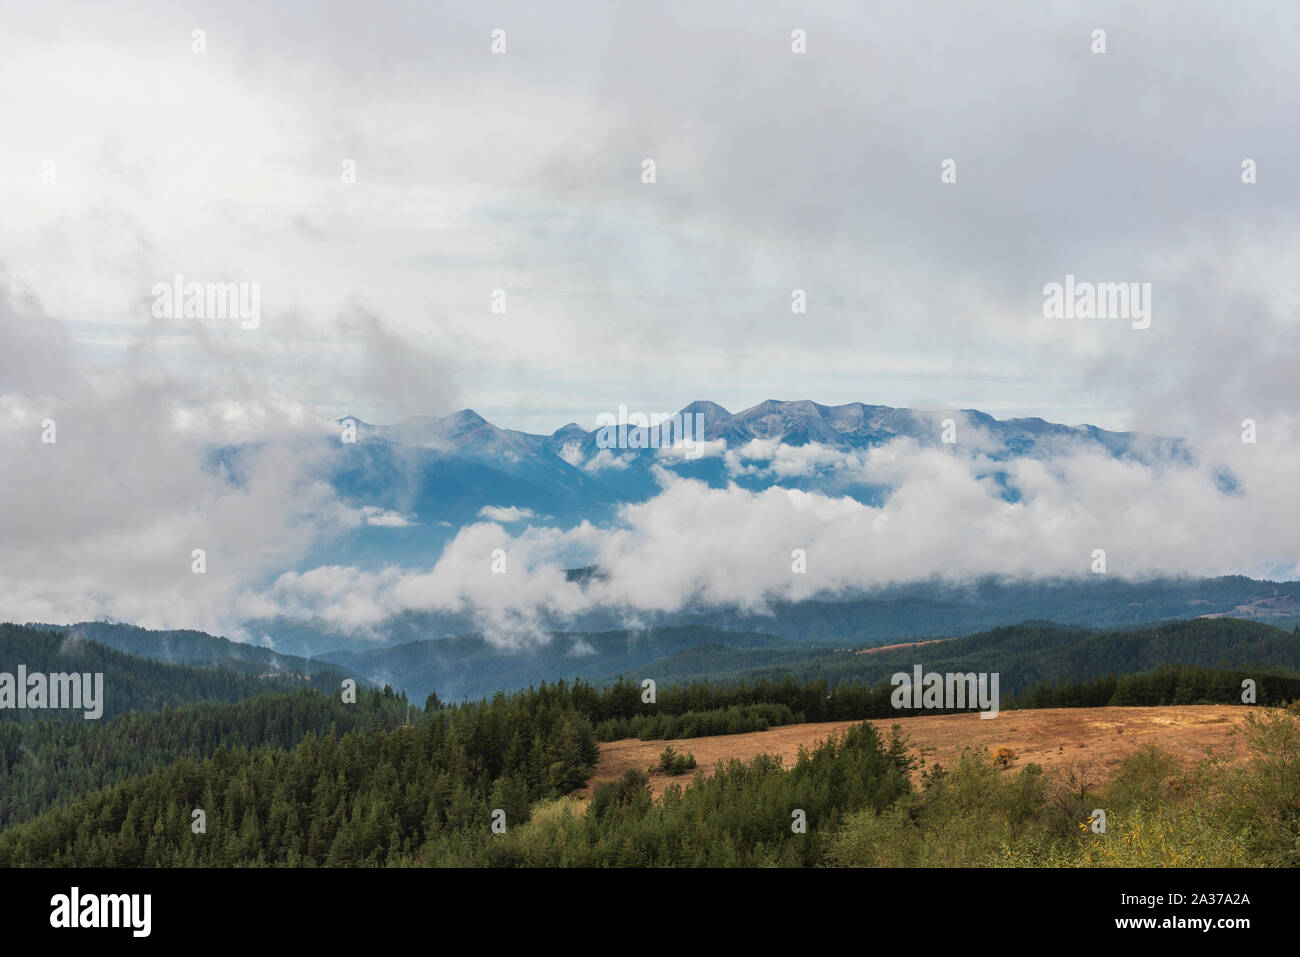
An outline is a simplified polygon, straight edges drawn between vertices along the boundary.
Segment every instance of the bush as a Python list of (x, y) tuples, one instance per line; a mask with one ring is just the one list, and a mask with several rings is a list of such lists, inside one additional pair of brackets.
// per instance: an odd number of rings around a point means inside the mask
[(594, 790), (589, 812), (592, 818), (599, 821), (612, 814), (630, 815), (635, 818), (642, 816), (651, 804), (651, 795), (648, 774), (631, 768), (617, 781), (598, 784)]
[(659, 763), (655, 769), (675, 776), (697, 768), (696, 760), (692, 753), (688, 752), (684, 755), (677, 752), (672, 746), (667, 746), (660, 756)]

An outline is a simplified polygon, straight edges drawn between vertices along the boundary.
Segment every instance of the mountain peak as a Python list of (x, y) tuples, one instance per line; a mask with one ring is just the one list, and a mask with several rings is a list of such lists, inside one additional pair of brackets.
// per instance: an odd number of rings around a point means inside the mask
[(486, 419), (473, 410), (466, 408), (444, 417), (444, 421), (448, 423), (467, 428), (473, 428), (488, 424)]
[(439, 447), (483, 428), (493, 428), (482, 416), (470, 409), (464, 409), (446, 416), (415, 416), (404, 420), (393, 426), (392, 432), (399, 440), (429, 447)]
[(682, 416), (699, 414), (703, 415), (706, 427), (719, 420), (730, 418), (731, 414), (727, 409), (717, 403), (706, 400), (697, 400), (690, 403), (680, 410)]
[(732, 421), (744, 427), (755, 437), (761, 439), (775, 439), (794, 445), (802, 445), (814, 442), (833, 445), (838, 439), (837, 431), (824, 420), (821, 406), (810, 400), (785, 401), (770, 399), (735, 415)]

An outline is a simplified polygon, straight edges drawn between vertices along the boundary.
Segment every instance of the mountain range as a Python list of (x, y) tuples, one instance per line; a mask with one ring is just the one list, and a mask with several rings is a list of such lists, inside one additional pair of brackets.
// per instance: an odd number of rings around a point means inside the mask
[[(646, 501), (662, 489), (657, 466), (720, 489), (732, 483), (753, 492), (774, 486), (848, 497), (875, 507), (883, 503), (891, 489), (863, 478), (863, 470), (836, 468), (833, 456), (862, 456), (872, 449), (897, 440), (979, 454), (1008, 501), (1016, 501), (1021, 493), (1007, 482), (997, 464), (1018, 457), (1047, 458), (1080, 448), (1139, 462), (1191, 463), (1194, 455), (1182, 439), (1051, 423), (1039, 418), (998, 419), (977, 410), (921, 411), (855, 402), (832, 407), (814, 402), (769, 400), (736, 413), (710, 401), (693, 401), (677, 413), (700, 433), (689, 432), (695, 450), (668, 449), (666, 426), (629, 427), (625, 432), (570, 423), (547, 435), (500, 428), (469, 408), (446, 416), (420, 416), (381, 426), (348, 415), (338, 422), (355, 430), (354, 442), (328, 437), (329, 480), (345, 502), (367, 512), (366, 522), (345, 542), (334, 542), (304, 563), (431, 563), (461, 526), (476, 521), (537, 522), (567, 529), (584, 520), (599, 524), (613, 518), (621, 505)], [(790, 471), (770, 467), (779, 454), (795, 448), (807, 453), (817, 447), (806, 468)]]

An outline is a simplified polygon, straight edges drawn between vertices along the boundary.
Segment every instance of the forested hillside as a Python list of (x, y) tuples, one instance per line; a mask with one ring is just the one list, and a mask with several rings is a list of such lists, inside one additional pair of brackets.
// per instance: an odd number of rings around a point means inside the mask
[(340, 677), (353, 675), (337, 664), (278, 653), (271, 649), (191, 630), (151, 630), (120, 623), (88, 621), (66, 626), (37, 625), (32, 627), (65, 633), (77, 639), (89, 640), (131, 654), (169, 663), (206, 667), (219, 667), (254, 676), (282, 675), (312, 680), (318, 684), (336, 684)]
[(1190, 665), (1218, 669), (1300, 668), (1300, 634), (1270, 625), (1234, 619), (1197, 619), (1112, 631), (1067, 627), (1049, 622), (1030, 622), (921, 645), (886, 650), (807, 644), (756, 632), (730, 632), (704, 627), (556, 633), (545, 643), (521, 649), (501, 648), (476, 635), (422, 641), (356, 653), (337, 653), (329, 662), (298, 659), (195, 632), (157, 632), (92, 622), (69, 629), (69, 649), (76, 636), (95, 634), (139, 655), (231, 669), (247, 674), (278, 676), (334, 689), (344, 675), (356, 675), (361, 682), (403, 689), (416, 702), (435, 692), (446, 701), (472, 699), (547, 682), (580, 678), (604, 685), (618, 677), (653, 678), (659, 685), (793, 679), (800, 681), (826, 678), (831, 688), (848, 681), (876, 685), (894, 673), (922, 663), (927, 670), (999, 672), (1003, 695), (1016, 696), (1040, 683), (1085, 680), (1148, 670), (1164, 665)]
[(1235, 608), (1270, 597), (1300, 598), (1300, 583), (1263, 581), (1237, 576), (1196, 579), (1159, 579), (1135, 582), (1109, 576), (1096, 576), (1081, 580), (1000, 581), (992, 578), (966, 584), (949, 584), (937, 580), (881, 588), (872, 594), (834, 599), (773, 602), (764, 614), (723, 609), (707, 609), (673, 616), (677, 620), (655, 624), (695, 624), (741, 631), (759, 631), (806, 641), (883, 644), (926, 637), (955, 636), (1030, 620), (1049, 620), (1070, 626), (1090, 628), (1129, 628), (1212, 613), (1232, 613)]
[(999, 671), (1003, 694), (1017, 694), (1043, 681), (1085, 680), (1106, 675), (1145, 671), (1161, 665), (1191, 665), (1222, 669), (1275, 666), (1300, 669), (1300, 634), (1266, 624), (1235, 619), (1194, 619), (1113, 631), (1066, 627), (1049, 622), (1028, 622), (920, 646), (862, 653), (866, 648), (804, 644), (757, 632), (731, 632), (705, 627), (664, 628), (593, 633), (555, 632), (548, 643), (522, 650), (502, 649), (476, 635), (423, 641), (356, 654), (342, 654), (333, 659), (378, 684), (404, 688), (417, 701), (432, 691), (451, 701), (562, 679), (584, 678), (603, 684), (617, 677), (652, 678), (660, 684), (778, 680), (788, 675), (802, 681), (825, 677), (831, 685), (854, 681), (875, 684), (918, 663), (939, 671)]
[[(1286, 711), (1253, 710), (1245, 720), (1246, 764), (1234, 767), (1213, 760), (1189, 771), (1155, 747), (1130, 754), (1108, 786), (1091, 786), (1082, 767), (1002, 769), (986, 751), (966, 751), (952, 768), (921, 765), (897, 730), (885, 742), (870, 723), (856, 726), (801, 754), (788, 771), (776, 757), (731, 762), (652, 801), (645, 772), (630, 769), (620, 780), (599, 785), (588, 803), (561, 797), (585, 781), (594, 746), (589, 729), (560, 688), (461, 709), (438, 709), (416, 727), (322, 740), (310, 735), (290, 751), (220, 750), (209, 760), (177, 762), (0, 833), (0, 866), (266, 866), (770, 866), (829, 865), (852, 866), (1275, 866), (1300, 863), (1300, 722)], [(1105, 830), (1090, 828), (1100, 807), (1107, 814)], [(196, 809), (207, 815), (203, 829), (193, 825)]]
[(641, 666), (635, 676), (650, 676), (663, 683), (704, 681), (721, 682), (825, 678), (832, 687), (846, 682), (879, 683), (920, 663), (930, 672), (998, 672), (1003, 695), (1018, 695), (1040, 683), (1079, 680), (1151, 670), (1162, 665), (1188, 665), (1217, 669), (1300, 669), (1300, 628), (1290, 631), (1266, 624), (1232, 619), (1197, 619), (1111, 632), (1067, 627), (1048, 622), (1031, 622), (922, 645), (862, 653), (864, 649), (737, 650), (717, 644), (694, 648)]
[[(25, 666), (28, 673), (103, 673), (103, 720), (131, 711), (155, 711), (167, 705), (175, 706), (200, 701), (235, 701), (274, 690), (304, 685), (303, 678), (288, 676), (257, 678), (220, 668), (200, 668), (165, 663), (131, 655), (68, 634), (9, 624), (0, 624), (0, 671), (14, 673), (19, 665)], [(84, 721), (84, 711), (70, 710), (0, 708), (0, 722), (57, 719)], [(322, 672), (314, 681), (335, 689), (341, 676), (338, 672)]]
[(211, 756), (220, 748), (291, 748), (310, 732), (331, 739), (347, 733), (399, 727), (407, 718), (407, 700), (388, 689), (359, 692), (356, 704), (343, 704), (339, 695), (324, 695), (308, 688), (229, 703), (204, 702), (147, 713), (133, 712), (102, 721), (50, 721), (0, 722), (0, 830), (58, 804), (66, 804), (90, 792), (164, 766), (182, 758), (200, 760)]
[[(457, 842), (477, 828), (486, 831), (493, 809), (504, 810), (506, 822), (523, 823), (535, 801), (568, 793), (585, 783), (598, 754), (590, 721), (574, 707), (569, 689), (560, 685), (455, 708), (433, 709), (416, 726), (323, 738), (312, 732), (289, 751), (222, 747), (204, 761), (182, 759), (150, 774), (130, 779), (0, 833), (0, 867), (42, 863), (66, 866), (230, 865), (260, 863), (299, 865), (384, 864), (404, 856), (418, 860), (430, 842)], [(206, 834), (190, 830), (195, 808), (206, 813)]]
[[(0, 866), (560, 864), (816, 864), (884, 861), (873, 835), (892, 833), (922, 864), (946, 845), (910, 828), (954, 829), (954, 809), (986, 788), (989, 814), (1005, 818), (1013, 857), (1032, 863), (1093, 853), (1067, 824), (1061, 797), (1027, 767), (1014, 778), (991, 776), (982, 759), (908, 778), (916, 760), (896, 734), (887, 744), (866, 724), (800, 758), (787, 773), (774, 758), (729, 763), (652, 803), (643, 772), (597, 787), (588, 805), (567, 797), (587, 783), (603, 740), (726, 734), (803, 721), (854, 721), (895, 716), (889, 675), (921, 663), (927, 672), (1000, 672), (1003, 708), (1241, 703), (1242, 682), (1255, 681), (1258, 705), (1275, 706), (1300, 699), (1300, 635), (1256, 623), (1209, 619), (1105, 633), (1034, 622), (943, 642), (870, 653), (802, 648), (790, 653), (768, 635), (739, 636), (740, 647), (699, 644), (700, 630), (596, 635), (589, 655), (599, 660), (671, 649), (695, 667), (739, 655), (797, 655), (786, 669), (767, 666), (723, 674), (724, 680), (677, 682), (652, 664), (610, 682), (561, 681), (450, 706), (431, 693), (420, 710), (392, 689), (361, 691), (352, 705), (331, 688), (267, 692), (297, 679), (260, 679), (228, 670), (159, 663), (56, 632), (0, 625), (0, 649), (31, 671), (102, 671), (105, 675), (105, 720), (61, 720), (58, 712), (7, 711), (0, 728)], [(1266, 826), (1253, 832), (1220, 797), (1224, 786), (1246, 786), (1222, 769), (1213, 782), (1185, 780), (1183, 793), (1200, 792), (1225, 843), (1215, 859), (1242, 862), (1246, 847), (1272, 861), (1287, 861), (1287, 836), (1300, 829), (1285, 801), (1300, 798), (1300, 734), (1289, 738), (1286, 723), (1254, 727), (1255, 738), (1274, 748), (1273, 790), (1261, 798)], [(1146, 769), (1134, 767), (1126, 809), (1161, 798)], [(965, 852), (972, 863), (999, 863), (986, 841), (974, 836)], [(1180, 803), (1175, 828), (1196, 831), (1190, 807)], [(1136, 812), (1130, 823), (1146, 839), (1158, 825)], [(550, 660), (557, 665), (584, 636), (568, 636)], [(487, 670), (494, 657), (481, 647), (474, 667)], [(640, 682), (648, 674), (659, 683), (651, 698)]]

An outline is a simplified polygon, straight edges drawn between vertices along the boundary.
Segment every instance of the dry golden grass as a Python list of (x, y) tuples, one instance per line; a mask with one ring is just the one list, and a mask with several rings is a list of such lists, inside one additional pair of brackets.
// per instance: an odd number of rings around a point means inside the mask
[[(1049, 709), (1005, 712), (989, 720), (974, 714), (919, 716), (872, 720), (883, 736), (893, 724), (901, 725), (914, 753), (921, 753), (928, 765), (952, 766), (964, 747), (987, 747), (990, 755), (999, 747), (1008, 747), (1015, 753), (1011, 768), (1034, 762), (1044, 766), (1079, 761), (1090, 761), (1099, 782), (1108, 778), (1123, 756), (1151, 743), (1172, 752), (1184, 766), (1191, 766), (1210, 749), (1229, 757), (1241, 751), (1232, 732), (1250, 710), (1243, 706), (1203, 705), (1192, 706)], [(734, 757), (746, 761), (761, 753), (781, 754), (788, 767), (796, 758), (800, 745), (810, 749), (829, 735), (861, 722), (846, 721), (785, 726), (754, 733), (682, 739), (643, 741), (632, 739), (600, 743), (600, 759), (584, 796), (598, 783), (617, 779), (628, 769), (648, 769), (669, 743), (680, 753), (693, 752), (701, 772), (709, 773), (717, 764)], [(687, 784), (692, 774), (676, 777), (654, 772), (650, 783), (657, 797), (672, 780)]]

